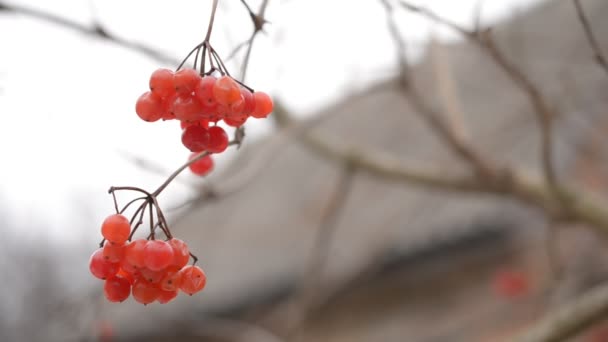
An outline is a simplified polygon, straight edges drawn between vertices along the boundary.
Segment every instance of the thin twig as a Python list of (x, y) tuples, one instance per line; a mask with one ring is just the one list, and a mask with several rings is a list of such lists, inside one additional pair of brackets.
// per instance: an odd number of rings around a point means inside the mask
[(585, 14), (580, 0), (573, 0), (574, 6), (575, 6), (578, 18), (582, 25), (585, 33), (585, 35), (594, 54), (594, 58), (601, 68), (608, 74), (608, 61), (605, 56), (594, 34), (589, 21)]
[(215, 16), (219, 0), (213, 0), (212, 5), (212, 9), (208, 25), (207, 32), (205, 37), (204, 42), (209, 42), (210, 40), (211, 35), (213, 27)]

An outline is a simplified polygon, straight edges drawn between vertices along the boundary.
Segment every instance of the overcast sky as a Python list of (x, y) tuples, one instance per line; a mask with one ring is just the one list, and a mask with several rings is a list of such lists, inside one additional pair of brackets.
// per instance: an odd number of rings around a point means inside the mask
[[(187, 152), (180, 142), (180, 130), (177, 122), (143, 123), (134, 114), (135, 99), (146, 90), (149, 74), (160, 66), (158, 62), (140, 54), (68, 29), (24, 16), (0, 13), (0, 110), (3, 120), (0, 129), (2, 164), (0, 171), (0, 202), (8, 213), (13, 227), (45, 227), (53, 238), (71, 242), (86, 237), (98, 239), (98, 223), (112, 210), (112, 201), (106, 191), (110, 185), (131, 185), (154, 189), (164, 177), (137, 168), (124, 154), (136, 155), (154, 162), (169, 170), (176, 169), (187, 157)], [(394, 49), (387, 32), (384, 11), (377, 0), (271, 0), (266, 17), (271, 21), (266, 34), (256, 41), (246, 82), (256, 89), (264, 90), (279, 98), (296, 113), (307, 115), (355, 90), (364, 88), (370, 81), (389, 77), (394, 70)], [(38, 8), (84, 24), (91, 23), (94, 18), (113, 34), (152, 46), (180, 58), (204, 38), (211, 1), (134, 1), (30, 0), (6, 2)], [(240, 1), (221, 0), (211, 43), (224, 57), (251, 33), (251, 23)], [(399, 14), (399, 24), (407, 41), (419, 47), (432, 31), (445, 39), (454, 39), (454, 35), (413, 15)], [(462, 24), (470, 24), (477, 0), (430, 0), (416, 1)], [(481, 19), (487, 23), (538, 1), (485, 0)], [(175, 182), (160, 199), (166, 206), (186, 198), (190, 194), (187, 186)], [(254, 138), (270, 132), (269, 126), (261, 121), (247, 124), (248, 134)], [(227, 66), (237, 75), (241, 60), (237, 58)], [(40, 233), (21, 229), (18, 234), (28, 235)], [(259, 1), (250, 1), (253, 8), (257, 9)], [(191, 182), (195, 178), (187, 175), (183, 179)]]

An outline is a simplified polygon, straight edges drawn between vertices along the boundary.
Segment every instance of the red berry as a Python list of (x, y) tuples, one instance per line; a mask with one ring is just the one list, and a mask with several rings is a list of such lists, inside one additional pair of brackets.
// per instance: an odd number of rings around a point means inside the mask
[(139, 271), (139, 278), (151, 283), (155, 284), (160, 283), (161, 280), (165, 277), (166, 273), (164, 270), (155, 271), (148, 268), (141, 268)]
[(124, 244), (117, 244), (107, 241), (105, 242), (103, 249), (103, 255), (105, 259), (111, 262), (116, 263), (117, 263), (123, 260), (125, 252), (124, 248)]
[(242, 110), (242, 114), (249, 116), (253, 111), (255, 107), (255, 100), (253, 94), (246, 88), (242, 87), (241, 90), (241, 94), (243, 97), (244, 102), (244, 106)]
[(214, 97), (218, 104), (228, 106), (233, 103), (240, 99), (241, 94), (240, 89), (238, 83), (228, 76), (223, 76), (216, 81), (213, 87), (213, 93)]
[(177, 294), (178, 294), (176, 290), (172, 291), (166, 291), (161, 289), (159, 295), (157, 299), (158, 302), (162, 304), (165, 304), (176, 298)]
[(144, 249), (145, 266), (149, 269), (154, 271), (158, 271), (162, 270), (171, 264), (174, 258), (173, 249), (167, 242), (159, 240), (150, 240), (146, 245)]
[(98, 249), (91, 255), (89, 263), (89, 268), (91, 273), (96, 277), (100, 279), (105, 279), (115, 276), (119, 269), (119, 264), (111, 262), (104, 258), (102, 249)]
[(239, 127), (243, 125), (246, 121), (248, 118), (247, 116), (243, 115), (239, 116), (226, 118), (224, 118), (224, 122), (229, 126), (234, 127)]
[(188, 265), (183, 268), (180, 272), (182, 275), (182, 282), (179, 288), (184, 292), (191, 295), (202, 290), (206, 284), (206, 276), (202, 269), (197, 266)]
[(179, 96), (174, 99), (171, 109), (171, 111), (176, 118), (183, 121), (196, 121), (202, 118), (203, 112), (203, 108), (199, 100), (192, 96), (186, 95), (188, 96)]
[(145, 281), (136, 280), (132, 287), (132, 293), (133, 297), (136, 301), (145, 305), (153, 302), (159, 297), (160, 293), (160, 289), (153, 284), (146, 283)]
[(173, 248), (174, 258), (172, 264), (180, 268), (186, 265), (190, 258), (190, 252), (187, 244), (183, 241), (177, 238), (173, 238), (168, 241), (169, 245)]
[[(207, 155), (190, 164), (189, 167), (192, 173), (199, 176), (204, 176), (211, 172), (214, 166), (213, 160), (210, 155)], [(199, 155), (198, 153), (194, 153), (190, 155), (190, 160)]]
[(126, 257), (127, 247), (129, 245), (125, 245), (124, 249), (125, 251), (125, 257), (119, 262), (120, 266), (121, 269), (127, 273), (134, 275), (138, 272), (138, 268), (134, 265), (133, 265), (128, 261)]
[(251, 116), (255, 118), (265, 118), (272, 112), (273, 108), (273, 104), (272, 100), (269, 95), (263, 92), (257, 92), (253, 93), (255, 104), (254, 110), (251, 112)]
[(209, 141), (207, 149), (209, 152), (216, 153), (220, 153), (224, 151), (227, 147), (229, 143), (229, 139), (227, 134), (223, 128), (219, 126), (213, 126), (208, 129), (209, 137)]
[(179, 272), (181, 268), (174, 266), (170, 266), (167, 270), (166, 274), (160, 282), (160, 289), (167, 291), (173, 291), (178, 290), (181, 284), (182, 280), (182, 273)]
[(138, 268), (142, 268), (145, 267), (145, 262), (144, 249), (148, 241), (143, 239), (138, 239), (126, 245), (125, 250), (125, 259), (129, 264)]
[(135, 279), (135, 275), (126, 271), (121, 267), (117, 273), (116, 275), (117, 277), (121, 277), (125, 279), (131, 284), (133, 284)]
[(205, 119), (201, 119), (201, 120), (189, 122), (190, 121), (180, 121), (180, 126), (182, 130), (190, 126), (197, 126), (195, 125), (201, 126), (207, 128), (209, 127), (209, 121)]
[(104, 294), (107, 299), (111, 302), (121, 302), (125, 300), (129, 297), (131, 290), (131, 285), (127, 279), (120, 277), (111, 277), (106, 280), (104, 284)]
[(175, 88), (175, 91), (181, 95), (190, 95), (194, 90), (198, 84), (200, 82), (201, 78), (197, 71), (193, 69), (188, 68), (177, 71), (174, 75), (173, 80), (173, 84)]
[(209, 133), (207, 128), (200, 126), (193, 125), (187, 127), (183, 130), (181, 139), (184, 146), (193, 152), (200, 152), (206, 150), (208, 146), (209, 142)]
[(154, 94), (161, 98), (165, 98), (171, 95), (175, 92), (173, 81), (174, 74), (172, 70), (160, 68), (154, 71), (151, 75), (149, 83), (149, 87)]
[(136, 103), (136, 112), (139, 117), (143, 120), (149, 122), (153, 122), (159, 120), (163, 116), (163, 112), (162, 99), (150, 92), (146, 92), (139, 97)]
[(101, 232), (104, 238), (109, 241), (118, 244), (124, 244), (127, 240), (129, 236), (131, 229), (130, 223), (128, 219), (123, 215), (119, 214), (114, 214), (107, 217), (102, 224), (101, 228)]
[(204, 76), (198, 83), (194, 90), (195, 97), (200, 101), (203, 106), (208, 107), (216, 107), (216, 102), (215, 98), (213, 94), (213, 89), (217, 79), (213, 76)]

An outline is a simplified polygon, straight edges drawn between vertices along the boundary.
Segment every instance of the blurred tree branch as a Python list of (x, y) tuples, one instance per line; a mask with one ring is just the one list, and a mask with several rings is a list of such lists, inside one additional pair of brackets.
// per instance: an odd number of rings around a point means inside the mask
[(589, 21), (584, 11), (580, 0), (573, 0), (574, 5), (577, 13), (578, 18), (583, 28), (587, 39), (592, 50), (594, 54), (594, 58), (601, 68), (608, 74), (608, 61), (605, 56), (594, 34)]

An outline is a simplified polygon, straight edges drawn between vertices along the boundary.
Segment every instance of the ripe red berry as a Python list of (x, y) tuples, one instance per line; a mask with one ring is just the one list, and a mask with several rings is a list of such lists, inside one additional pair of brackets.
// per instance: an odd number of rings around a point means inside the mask
[(136, 103), (136, 112), (139, 117), (143, 120), (149, 122), (153, 122), (159, 120), (164, 114), (162, 102), (161, 98), (155, 95), (151, 92), (146, 92), (139, 97)]
[(149, 269), (154, 271), (158, 271), (162, 270), (171, 264), (174, 258), (173, 249), (167, 242), (159, 240), (150, 240), (146, 245), (144, 249), (145, 266)]
[(176, 118), (183, 121), (196, 121), (202, 118), (203, 112), (203, 108), (199, 100), (192, 96), (189, 95), (185, 96), (179, 96), (174, 99), (171, 111)]
[(208, 151), (214, 153), (220, 153), (227, 149), (229, 143), (229, 139), (227, 134), (223, 128), (219, 126), (213, 126), (208, 129), (209, 136), (209, 140), (207, 148)]
[(173, 80), (173, 84), (175, 88), (175, 91), (181, 95), (190, 95), (194, 90), (198, 84), (201, 78), (198, 72), (193, 69), (187, 68), (177, 71), (174, 75)]
[(176, 266), (170, 266), (167, 270), (166, 274), (160, 282), (160, 289), (167, 291), (173, 291), (178, 290), (181, 284), (182, 280), (182, 273), (179, 272), (180, 268)]
[(131, 290), (131, 285), (127, 279), (120, 277), (111, 277), (106, 280), (104, 284), (104, 294), (107, 299), (111, 302), (121, 302), (125, 300), (129, 297)]
[(166, 273), (164, 270), (159, 270), (157, 271), (149, 269), (144, 267), (139, 270), (139, 278), (144, 280), (150, 283), (157, 284), (165, 277)]
[[(213, 170), (214, 164), (213, 160), (210, 155), (206, 155), (200, 159), (190, 164), (189, 167), (192, 173), (199, 176), (205, 176)], [(190, 155), (190, 160), (199, 155), (198, 153), (194, 153)]]
[(143, 239), (137, 239), (126, 245), (125, 250), (125, 259), (127, 263), (138, 268), (142, 268), (145, 267), (145, 262), (144, 249), (148, 241)]
[(184, 292), (190, 295), (200, 291), (205, 287), (206, 283), (206, 276), (202, 269), (197, 266), (188, 265), (183, 268), (180, 272), (182, 275), (182, 282), (179, 288)]
[(121, 262), (124, 257), (125, 252), (124, 245), (125, 244), (117, 244), (107, 241), (105, 242), (103, 249), (103, 255), (105, 259), (111, 262), (116, 263)]
[(160, 68), (154, 71), (151, 75), (149, 83), (150, 90), (156, 95), (161, 98), (165, 98), (171, 95), (175, 92), (173, 81), (174, 74), (172, 70)]
[(101, 229), (102, 234), (105, 239), (116, 244), (124, 244), (127, 240), (129, 236), (131, 229), (130, 223), (128, 219), (123, 215), (119, 214), (114, 214), (107, 217), (102, 224)]
[(160, 289), (155, 286), (154, 284), (150, 284), (144, 281), (136, 280), (132, 287), (132, 293), (133, 297), (136, 301), (145, 305), (153, 302), (159, 297), (160, 293)]
[(250, 115), (255, 118), (265, 118), (272, 112), (273, 108), (273, 104), (272, 100), (269, 95), (263, 92), (256, 92), (252, 95), (254, 96), (255, 106), (253, 110)]
[(242, 114), (245, 115), (250, 116), (253, 111), (255, 107), (255, 100), (253, 94), (246, 88), (242, 87), (241, 90), (241, 94), (243, 97), (244, 102), (244, 106), (242, 110)]
[(180, 121), (180, 126), (182, 130), (190, 126), (197, 126), (195, 125), (201, 126), (207, 128), (209, 127), (209, 121), (205, 119), (201, 119), (201, 120), (191, 122), (185, 121)]
[(229, 126), (234, 127), (239, 127), (243, 125), (246, 121), (248, 118), (247, 116), (243, 115), (239, 116), (231, 117), (224, 118), (224, 122)]
[(184, 146), (193, 152), (200, 152), (206, 150), (208, 146), (209, 142), (209, 133), (207, 128), (200, 126), (193, 125), (187, 127), (183, 130), (181, 139)]
[(214, 97), (218, 104), (228, 106), (236, 101), (240, 99), (241, 94), (240, 89), (238, 83), (228, 76), (223, 76), (216, 81), (213, 87), (213, 93)]
[(102, 249), (98, 249), (91, 255), (89, 263), (89, 268), (91, 273), (96, 277), (100, 279), (105, 279), (115, 276), (119, 269), (119, 263), (113, 263), (104, 258)]
[(173, 238), (168, 241), (169, 245), (172, 247), (174, 255), (172, 265), (176, 266), (179, 268), (181, 268), (187, 264), (190, 258), (190, 252), (187, 244), (183, 241), (177, 238)]
[(213, 76), (204, 76), (198, 83), (194, 90), (195, 97), (200, 101), (203, 106), (208, 107), (215, 107), (217, 103), (213, 94), (213, 89), (217, 79)]
[(157, 299), (158, 302), (162, 304), (165, 304), (176, 298), (176, 297), (178, 293), (176, 290), (172, 291), (166, 291), (161, 289), (161, 290)]
[(126, 271), (121, 267), (118, 271), (116, 275), (118, 277), (120, 277), (125, 279), (130, 283), (128, 284), (133, 284), (135, 279), (135, 275)]

